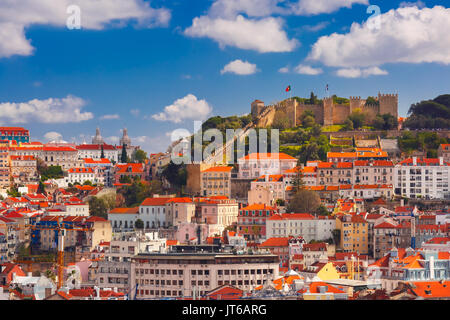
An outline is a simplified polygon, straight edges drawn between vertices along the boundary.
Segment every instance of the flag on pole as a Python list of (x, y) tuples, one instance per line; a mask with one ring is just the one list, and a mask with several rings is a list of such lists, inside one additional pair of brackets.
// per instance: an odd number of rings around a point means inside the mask
[(287, 92), (291, 91), (291, 87), (289, 84), (285, 90)]

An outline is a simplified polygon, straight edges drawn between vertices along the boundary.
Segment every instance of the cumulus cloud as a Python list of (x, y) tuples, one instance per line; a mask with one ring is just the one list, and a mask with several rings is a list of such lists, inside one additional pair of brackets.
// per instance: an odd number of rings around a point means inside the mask
[(34, 99), (27, 102), (22, 102), (18, 103), (14, 102), (8, 102), (0, 103), (0, 123), (12, 123), (16, 124), (33, 122), (48, 123), (62, 123), (79, 122), (89, 120), (95, 116), (90, 112), (82, 112), (82, 109), (86, 104), (84, 100), (75, 96), (69, 95), (64, 98), (51, 98), (44, 100)]
[(184, 97), (176, 100), (173, 104), (165, 107), (163, 112), (153, 115), (152, 118), (159, 121), (170, 121), (175, 123), (179, 123), (186, 119), (199, 120), (205, 120), (212, 111), (212, 107), (204, 100), (198, 100), (196, 96), (192, 94), (189, 94)]
[(432, 8), (405, 7), (391, 10), (380, 15), (381, 29), (372, 28), (367, 23), (361, 24), (353, 23), (349, 32), (345, 34), (333, 34), (319, 38), (308, 55), (308, 59), (320, 61), (326, 65), (338, 67), (362, 67), (377, 66), (387, 63), (414, 63), (433, 62), (445, 64), (450, 64), (450, 38), (447, 33), (450, 28), (450, 8), (445, 8), (440, 5)]
[(389, 73), (385, 70), (383, 70), (378, 67), (370, 67), (365, 69), (357, 68), (346, 68), (340, 69), (336, 71), (336, 75), (341, 76), (339, 77), (354, 78), (359, 78), (363, 77), (364, 78), (373, 75), (386, 75)]
[(101, 115), (100, 120), (111, 120), (120, 119), (120, 116), (117, 114), (107, 114), (102, 116)]
[(257, 68), (256, 64), (249, 63), (248, 61), (243, 61), (238, 59), (233, 61), (224, 66), (225, 67), (221, 70), (221, 74), (228, 73), (233, 73), (239, 75), (250, 75), (255, 73), (259, 71)]
[(112, 144), (118, 144), (120, 140), (121, 139), (117, 136), (108, 136), (110, 137), (105, 137), (104, 140), (109, 143)]
[(212, 18), (208, 16), (203, 16), (194, 18), (192, 25), (184, 31), (184, 34), (191, 37), (206, 37), (218, 42), (221, 48), (228, 46), (236, 47), (241, 49), (254, 50), (261, 53), (274, 52), (289, 52), (294, 50), (300, 43), (295, 39), (289, 39), (283, 28), (284, 23), (283, 19), (270, 17), (259, 19), (249, 19), (239, 15), (232, 19)]
[(54, 131), (50, 131), (52, 132), (47, 132), (44, 136), (44, 138), (48, 141), (61, 141), (63, 137), (62, 134), (59, 133)]
[(312, 75), (317, 75), (323, 73), (323, 70), (320, 68), (314, 68), (310, 66), (306, 65), (299, 64), (294, 70), (295, 72), (299, 74)]
[[(67, 8), (75, 3), (71, 0), (22, 0), (20, 1), (0, 1), (0, 57), (9, 57), (13, 55), (32, 55), (34, 48), (30, 45), (30, 40), (25, 37), (25, 29), (32, 25), (47, 25), (59, 27), (65, 27), (68, 19), (73, 13), (67, 13)], [(149, 3), (141, 0), (113, 1), (109, 0), (78, 0), (75, 4), (80, 8), (81, 24), (81, 29), (101, 30), (112, 24), (125, 23), (133, 20), (138, 27), (146, 27), (167, 26), (171, 17), (170, 11), (164, 8), (156, 9), (151, 7)]]
[(368, 0), (300, 0), (290, 5), (294, 13), (298, 15), (314, 15), (326, 13), (331, 13), (336, 11), (341, 8), (351, 8), (353, 4), (363, 4), (367, 5), (369, 4)]

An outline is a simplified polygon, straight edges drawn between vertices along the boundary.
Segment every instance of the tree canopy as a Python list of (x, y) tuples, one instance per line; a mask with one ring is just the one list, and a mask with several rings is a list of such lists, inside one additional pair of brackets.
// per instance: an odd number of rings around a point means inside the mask
[(411, 105), (411, 106), (408, 112), (409, 118), (404, 123), (404, 127), (412, 129), (428, 129), (441, 128), (446, 129), (450, 127), (450, 94), (444, 94), (446, 95), (441, 95), (432, 100), (425, 100)]

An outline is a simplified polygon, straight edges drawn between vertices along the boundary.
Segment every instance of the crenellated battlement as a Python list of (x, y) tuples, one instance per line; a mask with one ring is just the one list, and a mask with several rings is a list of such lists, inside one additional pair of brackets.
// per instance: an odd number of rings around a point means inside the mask
[(361, 96), (349, 96), (350, 103), (344, 104), (335, 104), (332, 97), (325, 97), (322, 99), (323, 103), (319, 105), (300, 104), (295, 100), (284, 101), (270, 106), (265, 106), (263, 101), (255, 100), (251, 105), (251, 113), (255, 121), (261, 126), (271, 125), (276, 111), (282, 111), (286, 113), (291, 120), (291, 125), (294, 126), (298, 124), (301, 116), (304, 111), (308, 110), (313, 112), (318, 123), (325, 125), (340, 124), (344, 123), (345, 119), (356, 109), (362, 109), (370, 118), (374, 117), (378, 114), (390, 114), (398, 118), (398, 93), (392, 94), (382, 94), (379, 92), (376, 98), (377, 104), (366, 104), (366, 99), (362, 99)]

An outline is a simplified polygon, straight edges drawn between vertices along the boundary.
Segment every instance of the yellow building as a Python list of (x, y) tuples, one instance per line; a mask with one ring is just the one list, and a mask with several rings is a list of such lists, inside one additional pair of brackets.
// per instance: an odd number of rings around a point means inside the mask
[(328, 280), (333, 280), (340, 279), (340, 274), (332, 262), (326, 262), (328, 263), (320, 262), (316, 262), (311, 265), (307, 267), (298, 273), (306, 279), (315, 279), (316, 277), (323, 281)]
[(336, 218), (336, 229), (340, 230), (340, 239), (339, 248), (343, 250), (343, 252), (355, 252), (359, 254), (368, 254), (368, 223), (362, 216), (354, 214), (354, 215), (347, 214)]
[(216, 167), (212, 167), (201, 172), (201, 196), (222, 196), (231, 197), (231, 174), (232, 166), (218, 166)]

